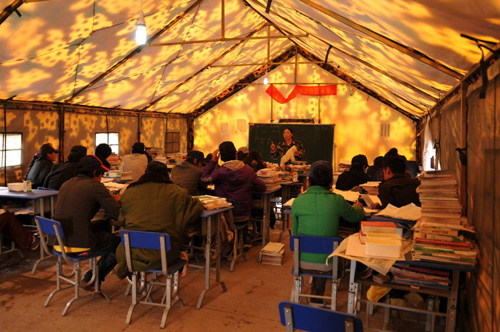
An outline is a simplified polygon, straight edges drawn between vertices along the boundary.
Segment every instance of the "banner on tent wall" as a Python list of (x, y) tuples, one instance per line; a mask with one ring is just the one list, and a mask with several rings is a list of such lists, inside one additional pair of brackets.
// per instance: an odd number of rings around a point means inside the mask
[(271, 84), (265, 92), (272, 97), (276, 101), (282, 104), (286, 103), (295, 98), (297, 94), (313, 96), (330, 95), (337, 95), (337, 85), (308, 86), (296, 85), (292, 91), (286, 99), (275, 86)]

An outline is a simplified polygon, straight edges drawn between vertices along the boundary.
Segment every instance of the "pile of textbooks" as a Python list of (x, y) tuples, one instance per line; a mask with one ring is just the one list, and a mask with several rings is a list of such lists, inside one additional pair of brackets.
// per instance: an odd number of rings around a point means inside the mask
[(400, 265), (396, 264), (391, 267), (390, 271), (393, 277), (393, 282), (414, 287), (419, 286), (427, 287), (444, 290), (449, 290), (451, 285), (450, 275), (450, 271), (437, 270), (426, 268), (416, 267), (412, 267), (405, 265)]
[(461, 216), (462, 208), (458, 198), (457, 180), (452, 173), (444, 171), (427, 172), (420, 178), (421, 184), (417, 190), (422, 206), (422, 217), (414, 227), (414, 239), (412, 249), (412, 260), (427, 261), (466, 266), (475, 266), (478, 251), (474, 244), (473, 235), (474, 231), (473, 227), (469, 226), (466, 217)]
[(261, 251), (259, 259), (263, 264), (276, 265), (282, 265), (284, 261), (285, 255), (285, 248), (284, 244), (275, 242), (269, 242)]
[(264, 168), (266, 169), (262, 169), (257, 172), (257, 176), (265, 183), (267, 192), (276, 190), (281, 188), (281, 180), (279, 176), (278, 172), (268, 168)]
[(209, 195), (203, 195), (201, 196), (194, 196), (194, 197), (199, 199), (202, 203), (203, 204), (205, 209), (210, 210), (218, 209), (231, 206), (233, 205), (225, 199), (227, 198), (223, 198)]

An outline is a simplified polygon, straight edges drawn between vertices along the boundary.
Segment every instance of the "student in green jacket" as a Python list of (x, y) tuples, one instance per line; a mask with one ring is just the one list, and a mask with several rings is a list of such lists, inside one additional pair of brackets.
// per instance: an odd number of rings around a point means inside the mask
[[(333, 183), (333, 170), (331, 164), (325, 161), (317, 161), (312, 164), (310, 171), (309, 180), (310, 187), (306, 192), (294, 200), (292, 207), (293, 235), (299, 235), (333, 237), (338, 237), (339, 219), (341, 217), (347, 221), (355, 223), (361, 221), (364, 217), (364, 211), (361, 203), (357, 202), (352, 206), (341, 196), (330, 191)], [(328, 255), (308, 253), (303, 253), (300, 257), (300, 269), (320, 271), (330, 273), (332, 268), (332, 264), (326, 265), (326, 260)], [(318, 295), (323, 296), (325, 291), (326, 278), (313, 277), (311, 295)]]

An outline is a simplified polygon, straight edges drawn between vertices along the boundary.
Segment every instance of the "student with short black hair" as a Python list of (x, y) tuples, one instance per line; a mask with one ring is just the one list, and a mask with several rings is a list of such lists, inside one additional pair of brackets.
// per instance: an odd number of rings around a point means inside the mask
[(54, 164), (53, 163), (57, 158), (59, 151), (53, 147), (51, 143), (44, 143), (40, 148), (31, 161), (26, 175), (26, 180), (32, 181), (32, 188), (36, 189), (37, 188), (43, 186), (45, 179), (50, 172)]
[(77, 175), (78, 169), (78, 163), (87, 153), (87, 148), (81, 145), (77, 145), (72, 147), (66, 162), (53, 165), (51, 172), (46, 177), (44, 182), (43, 187), (59, 190), (63, 183), (73, 177)]
[(420, 183), (419, 179), (413, 179), (408, 175), (406, 173), (406, 160), (400, 156), (388, 156), (383, 163), (383, 174), (384, 180), (379, 187), (379, 195), (382, 205), (376, 203), (371, 207), (376, 208), (384, 208), (389, 204), (397, 207), (401, 207), (413, 203), (418, 206), (420, 206), (419, 196), (416, 190)]
[(112, 168), (107, 160), (107, 158), (111, 155), (112, 151), (111, 147), (108, 144), (104, 143), (100, 143), (95, 149), (95, 154), (101, 161), (105, 167), (110, 168)]
[(355, 187), (361, 184), (368, 182), (369, 178), (366, 172), (368, 167), (368, 163), (367, 159), (365, 155), (360, 154), (353, 157), (351, 162), (351, 166), (349, 170), (342, 173), (338, 178), (336, 184), (336, 189), (343, 190), (350, 190)]
[(148, 164), (148, 159), (145, 153), (146, 149), (144, 143), (140, 142), (135, 142), (132, 148), (132, 154), (128, 154), (123, 156), (122, 160), (123, 170), (132, 172), (132, 177), (133, 181), (136, 181), (144, 174)]
[[(215, 196), (223, 197), (236, 202), (233, 212), (235, 222), (248, 220), (250, 215), (252, 203), (252, 192), (265, 192), (266, 188), (265, 183), (259, 179), (253, 169), (242, 161), (237, 160), (237, 151), (232, 142), (227, 141), (220, 144), (218, 149), (213, 152), (212, 159), (202, 172), (202, 180), (205, 182), (211, 182), (215, 184)], [(219, 159), (219, 155), (223, 163), (221, 167), (215, 169)]]
[[(115, 250), (121, 239), (99, 227), (92, 220), (101, 207), (113, 220), (118, 218), (120, 207), (117, 201), (118, 197), (113, 197), (105, 186), (101, 183), (102, 175), (108, 170), (95, 155), (87, 155), (78, 162), (78, 175), (63, 183), (59, 191), (57, 202), (55, 208), (54, 219), (61, 223), (64, 231), (65, 239), (65, 245), (69, 247), (90, 248), (91, 253), (107, 252), (108, 254), (102, 256), (98, 263), (100, 283), (116, 265)], [(92, 271), (88, 271), (82, 282), (89, 282), (92, 277)]]
[[(333, 184), (333, 169), (330, 163), (323, 161), (316, 161), (311, 166), (309, 177), (310, 188), (300, 196), (295, 199), (292, 205), (292, 229), (294, 235), (320, 236), (327, 237), (337, 237), (340, 217), (349, 222), (355, 223), (361, 221), (365, 215), (361, 203), (357, 202), (352, 206), (341, 196), (330, 191)], [(300, 265), (301, 269), (327, 272), (331, 273), (332, 264), (324, 265), (328, 255), (309, 253), (303, 253), (300, 258)], [(321, 278), (313, 277), (313, 282), (310, 294), (323, 296), (325, 290), (326, 278)], [(318, 302), (317, 299), (312, 299), (312, 302)]]
[(201, 180), (202, 172), (202, 163), (204, 160), (204, 155), (202, 151), (193, 150), (187, 153), (187, 159), (181, 164), (177, 165), (172, 169), (170, 178), (172, 182), (188, 190), (189, 195), (198, 195), (206, 190), (206, 186), (204, 184)]

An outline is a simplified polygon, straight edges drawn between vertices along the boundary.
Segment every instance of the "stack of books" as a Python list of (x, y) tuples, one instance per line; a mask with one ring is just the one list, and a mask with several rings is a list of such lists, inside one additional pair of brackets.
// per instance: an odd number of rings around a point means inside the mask
[(231, 206), (233, 205), (225, 199), (227, 198), (223, 198), (209, 195), (202, 195), (200, 196), (193, 196), (198, 199), (199, 199), (204, 206), (205, 209), (209, 210), (218, 209)]
[(273, 191), (281, 188), (281, 180), (279, 176), (279, 173), (271, 169), (267, 168), (263, 169), (262, 169), (257, 172), (257, 176), (265, 183), (266, 187), (266, 192)]
[(477, 252), (472, 239), (468, 236), (475, 231), (469, 226), (465, 217), (461, 216), (462, 208), (458, 198), (457, 180), (454, 175), (447, 171), (426, 173), (420, 178), (421, 186), (417, 189), (422, 206), (422, 219), (414, 226), (414, 239), (412, 249), (412, 260), (430, 261), (465, 266), (474, 266), (476, 262)]
[(282, 265), (284, 261), (285, 255), (285, 249), (284, 244), (275, 242), (269, 242), (261, 251), (260, 256), (260, 260), (263, 264), (276, 265)]
[(451, 285), (450, 275), (449, 271), (436, 270), (432, 269), (394, 264), (390, 271), (393, 276), (393, 282), (395, 283), (412, 286), (412, 287), (419, 286), (427, 287), (444, 290), (449, 290)]
[(377, 196), (379, 191), (378, 189), (380, 184), (380, 181), (370, 181), (368, 182), (360, 185), (366, 192), (366, 194), (374, 196)]
[(351, 166), (351, 162), (347, 160), (340, 160), (337, 171), (342, 173), (343, 172), (349, 170)]

